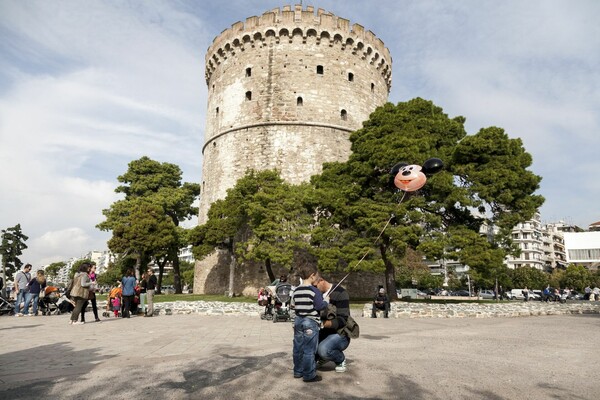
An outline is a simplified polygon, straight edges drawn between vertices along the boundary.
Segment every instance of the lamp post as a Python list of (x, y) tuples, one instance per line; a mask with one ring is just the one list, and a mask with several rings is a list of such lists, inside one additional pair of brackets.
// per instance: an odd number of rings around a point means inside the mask
[(469, 293), (469, 297), (471, 297), (472, 293), (471, 287), (470, 276), (469, 274), (465, 275), (467, 276), (468, 283)]

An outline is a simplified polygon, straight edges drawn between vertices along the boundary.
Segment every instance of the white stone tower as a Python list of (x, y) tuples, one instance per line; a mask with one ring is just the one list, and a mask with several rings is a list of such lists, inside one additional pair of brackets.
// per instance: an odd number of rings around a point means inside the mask
[[(358, 24), (351, 25), (348, 20), (319, 9), (297, 5), (275, 9), (234, 24), (215, 38), (206, 55), (206, 80), (208, 87), (208, 104), (203, 161), (199, 223), (205, 223), (210, 203), (225, 197), (226, 193), (248, 169), (277, 169), (287, 182), (300, 183), (321, 172), (323, 162), (346, 161), (350, 152), (349, 133), (360, 128), (373, 110), (387, 101), (391, 83), (391, 55), (381, 40)], [(196, 265), (195, 292), (214, 292), (206, 286), (206, 277), (217, 261), (209, 258)]]

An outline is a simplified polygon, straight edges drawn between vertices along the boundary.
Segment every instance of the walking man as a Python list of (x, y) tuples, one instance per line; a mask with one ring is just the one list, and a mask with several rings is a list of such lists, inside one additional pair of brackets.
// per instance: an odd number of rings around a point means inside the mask
[(321, 318), (323, 322), (322, 327), (319, 333), (319, 343), (317, 353), (320, 367), (328, 361), (332, 361), (336, 364), (335, 371), (339, 373), (345, 372), (347, 368), (345, 355), (343, 351), (346, 350), (350, 343), (350, 339), (343, 330), (350, 313), (349, 295), (345, 288), (338, 286), (333, 290), (334, 285), (319, 275), (314, 284), (325, 296), (329, 296), (329, 304), (335, 306), (336, 310), (335, 315), (328, 315), (324, 317), (322, 312)]
[(15, 316), (23, 316), (23, 313), (20, 312), (20, 307), (22, 302), (25, 302), (25, 299), (27, 291), (27, 286), (31, 278), (30, 272), (32, 268), (31, 264), (26, 264), (23, 268), (23, 270), (16, 273), (14, 281), (14, 288), (16, 296), (15, 308), (14, 313)]
[(153, 269), (149, 268), (147, 271), (146, 284), (146, 299), (148, 304), (146, 310), (145, 317), (153, 317), (153, 298), (155, 291), (157, 283), (157, 279), (154, 273)]

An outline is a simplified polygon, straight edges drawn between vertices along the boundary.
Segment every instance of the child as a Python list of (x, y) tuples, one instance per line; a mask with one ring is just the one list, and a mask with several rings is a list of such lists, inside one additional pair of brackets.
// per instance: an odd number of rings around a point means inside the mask
[(302, 284), (295, 289), (292, 300), (295, 310), (293, 350), (294, 378), (302, 378), (306, 382), (316, 382), (322, 379), (316, 372), (316, 363), (315, 356), (317, 351), (320, 321), (320, 311), (327, 307), (327, 303), (323, 298), (321, 292), (313, 286), (317, 276), (316, 260), (308, 260), (301, 263), (297, 268), (298, 273), (303, 280)]
[(121, 308), (121, 303), (120, 296), (118, 293), (112, 300), (112, 306), (115, 318), (119, 316), (119, 312)]

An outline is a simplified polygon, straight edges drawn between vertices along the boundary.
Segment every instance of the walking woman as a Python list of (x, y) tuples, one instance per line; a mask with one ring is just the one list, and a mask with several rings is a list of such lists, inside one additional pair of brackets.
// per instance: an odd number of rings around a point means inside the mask
[(83, 263), (80, 267), (78, 272), (74, 275), (71, 292), (69, 293), (75, 302), (75, 307), (71, 316), (70, 324), (84, 324), (84, 322), (79, 322), (77, 321), (84, 305), (89, 296), (89, 288), (91, 284), (91, 281), (88, 274), (90, 267), (90, 263)]
[(134, 297), (135, 293), (136, 280), (132, 269), (127, 269), (126, 276), (122, 278), (122, 288), (123, 310), (123, 318), (130, 318), (130, 312)]
[(95, 321), (100, 322), (97, 305), (96, 295), (95, 293), (98, 287), (96, 280), (96, 265), (91, 263), (90, 269), (88, 274), (91, 281), (89, 300), (91, 302), (92, 306), (93, 313), (95, 317)]

